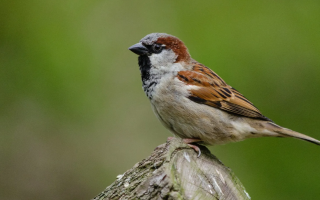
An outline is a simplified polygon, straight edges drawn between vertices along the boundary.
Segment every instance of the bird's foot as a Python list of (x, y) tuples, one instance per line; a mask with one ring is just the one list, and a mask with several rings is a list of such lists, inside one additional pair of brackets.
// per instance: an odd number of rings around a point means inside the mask
[(199, 142), (202, 140), (198, 139), (192, 139), (186, 138), (188, 139), (183, 139), (182, 141), (189, 146), (195, 150), (198, 154), (197, 158), (198, 157), (200, 157), (201, 153), (201, 151), (199, 147), (195, 145), (190, 144), (190, 143)]

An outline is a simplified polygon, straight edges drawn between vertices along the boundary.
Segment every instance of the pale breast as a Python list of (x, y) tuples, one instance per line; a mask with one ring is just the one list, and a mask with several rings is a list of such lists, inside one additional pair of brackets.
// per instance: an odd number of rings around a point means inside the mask
[(218, 144), (225, 143), (236, 140), (233, 126), (230, 122), (229, 115), (226, 113), (217, 109), (190, 101), (187, 97), (189, 94), (186, 87), (178, 80), (172, 77), (167, 77), (167, 79), (160, 82), (155, 89), (151, 103), (155, 114), (162, 123), (162, 124), (176, 135), (182, 138), (199, 138), (207, 144)]

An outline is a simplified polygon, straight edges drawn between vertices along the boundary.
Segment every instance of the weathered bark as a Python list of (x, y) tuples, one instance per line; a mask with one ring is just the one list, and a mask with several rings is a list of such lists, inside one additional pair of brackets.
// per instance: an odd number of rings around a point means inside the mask
[(178, 199), (197, 199), (201, 200), (210, 199), (225, 199), (229, 200), (240, 199), (251, 199), (239, 180), (235, 176), (230, 169), (225, 166), (204, 146), (199, 146), (202, 153), (200, 157), (197, 157), (197, 153), (179, 139), (174, 139), (157, 147), (151, 155), (137, 164), (122, 175), (118, 176), (116, 181), (106, 188), (104, 191), (94, 198), (94, 200), (135, 199), (147, 200), (154, 199), (169, 199), (173, 200)]

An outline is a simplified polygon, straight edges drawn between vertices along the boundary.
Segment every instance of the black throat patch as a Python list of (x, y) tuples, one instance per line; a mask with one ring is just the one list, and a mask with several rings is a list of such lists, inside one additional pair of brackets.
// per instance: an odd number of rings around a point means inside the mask
[(143, 84), (150, 79), (150, 75), (151, 63), (149, 57), (146, 55), (142, 55), (138, 57), (138, 63), (140, 68), (141, 76), (141, 77)]
[(150, 99), (152, 99), (152, 93), (153, 89), (157, 84), (156, 80), (151, 80), (152, 78), (150, 75), (151, 63), (149, 57), (146, 55), (142, 55), (138, 57), (138, 63), (140, 68), (142, 83), (143, 89), (146, 94), (149, 98)]

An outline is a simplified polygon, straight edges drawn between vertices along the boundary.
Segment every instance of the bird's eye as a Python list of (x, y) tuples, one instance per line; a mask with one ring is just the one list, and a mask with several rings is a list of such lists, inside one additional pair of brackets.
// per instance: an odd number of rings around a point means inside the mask
[(158, 44), (154, 44), (152, 47), (153, 51), (156, 53), (160, 53), (162, 51), (163, 47), (162, 45)]

